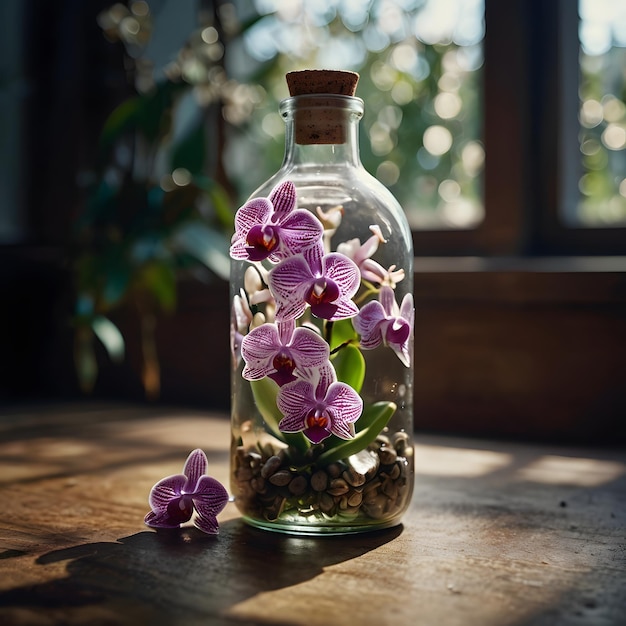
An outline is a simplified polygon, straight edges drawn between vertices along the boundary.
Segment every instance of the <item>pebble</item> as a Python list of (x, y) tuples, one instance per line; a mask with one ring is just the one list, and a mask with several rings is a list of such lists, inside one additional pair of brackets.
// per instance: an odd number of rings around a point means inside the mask
[(280, 457), (276, 455), (269, 457), (261, 469), (261, 475), (263, 478), (267, 478), (274, 474), (278, 470), (282, 464), (282, 461)]
[(342, 478), (337, 478), (330, 481), (330, 485), (327, 491), (330, 495), (335, 496), (339, 496), (344, 494), (349, 491), (349, 486), (347, 482)]
[(366, 481), (366, 477), (362, 474), (357, 471), (352, 467), (350, 467), (344, 471), (342, 475), (343, 479), (349, 484), (354, 487), (358, 487), (363, 485)]
[(281, 486), (286, 486), (290, 483), (292, 479), (292, 473), (288, 470), (279, 470), (269, 476), (269, 482), (276, 486), (283, 487)]
[(388, 446), (382, 446), (378, 452), (381, 464), (386, 465), (390, 465), (394, 463), (397, 459), (397, 453), (394, 447)]
[(318, 470), (312, 474), (310, 480), (311, 486), (314, 490), (318, 492), (325, 491), (328, 486), (329, 478), (327, 473), (322, 470)]
[(335, 515), (350, 516), (364, 515), (376, 520), (392, 517), (404, 508), (408, 494), (407, 474), (411, 466), (408, 460), (413, 451), (408, 433), (395, 433), (391, 439), (385, 435), (380, 435), (374, 444), (346, 459), (315, 470), (315, 459), (318, 454), (313, 454), (311, 463), (315, 471), (297, 470), (289, 465), (288, 458), (284, 451), (274, 449), (269, 443), (249, 451), (240, 446), (236, 449), (234, 476), (237, 482), (237, 498), (246, 514), (253, 516), (261, 516), (270, 521), (276, 521), (286, 510), (305, 517), (332, 519)]
[(298, 496), (303, 495), (306, 491), (308, 487), (308, 482), (305, 476), (299, 475), (289, 482), (288, 487), (289, 490), (293, 495)]

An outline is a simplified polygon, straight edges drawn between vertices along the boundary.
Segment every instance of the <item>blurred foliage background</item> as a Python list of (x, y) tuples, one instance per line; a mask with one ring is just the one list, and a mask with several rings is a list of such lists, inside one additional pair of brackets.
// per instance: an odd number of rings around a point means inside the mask
[[(176, 309), (178, 280), (186, 276), (206, 282), (228, 279), (228, 247), (234, 211), (256, 187), (279, 168), (284, 150), (284, 125), (278, 113), (278, 102), (288, 95), (284, 77), (287, 71), (308, 68), (350, 69), (362, 75), (357, 92), (367, 107), (361, 128), (361, 155), (365, 167), (387, 185), (403, 206), (413, 229), (473, 229), (483, 220), (482, 177), (485, 155), (482, 140), (482, 82), (484, 22), (484, 0), (151, 0), (132, 0), (113, 4), (97, 17), (102, 35), (114, 45), (123, 44), (125, 69), (133, 94), (113, 111), (102, 129), (95, 166), (80, 175), (88, 191), (86, 203), (74, 222), (75, 329), (75, 360), (83, 390), (92, 390), (97, 376), (96, 339), (103, 344), (112, 360), (124, 359), (125, 340), (113, 319), (119, 307), (130, 307), (141, 320), (142, 378), (147, 397), (158, 397), (160, 375), (154, 336), (156, 314)], [(563, 219), (576, 227), (626, 224), (626, 134), (625, 77), (626, 14), (608, 1), (580, 0), (581, 25), (580, 154), (580, 202)]]
[[(96, 337), (113, 360), (123, 361), (125, 340), (110, 315), (122, 306), (130, 307), (139, 315), (143, 361), (142, 380), (148, 397), (158, 397), (160, 384), (159, 365), (154, 338), (156, 313), (175, 310), (177, 281), (183, 273), (208, 280), (205, 270), (222, 279), (228, 279), (228, 245), (234, 209), (249, 192), (279, 168), (284, 150), (284, 130), (277, 103), (286, 96), (285, 72), (310, 67), (353, 69), (362, 75), (358, 93), (366, 102), (362, 162), (397, 194), (415, 226), (471, 226), (481, 219), (480, 176), (484, 154), (479, 139), (479, 88), (483, 23), (481, 0), (456, 0), (460, 12), (450, 13), (435, 2), (243, 2), (200, 1), (195, 22), (180, 48), (164, 53), (150, 45), (180, 14), (172, 11), (175, 2), (134, 0), (114, 4), (98, 17), (105, 38), (124, 44), (127, 67), (135, 93), (113, 111), (101, 132), (96, 167), (82, 175), (90, 189), (84, 209), (75, 222), (76, 262), (75, 360), (82, 389), (91, 391), (97, 378)], [(165, 62), (160, 65), (150, 56), (154, 49)]]

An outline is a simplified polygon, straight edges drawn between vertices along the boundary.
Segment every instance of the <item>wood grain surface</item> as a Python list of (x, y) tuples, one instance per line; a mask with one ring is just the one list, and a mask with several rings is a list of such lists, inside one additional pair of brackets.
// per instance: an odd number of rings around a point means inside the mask
[(316, 538), (279, 535), (246, 527), (231, 502), (220, 516), (220, 536), (208, 537), (193, 528), (158, 533), (142, 525), (149, 489), (160, 477), (179, 472), (189, 450), (201, 446), (209, 456), (209, 473), (228, 485), (229, 424), (226, 416), (198, 411), (106, 405), (0, 408), (0, 623), (6, 625), (193, 625), (197, 624), (362, 625), (510, 626), (583, 624), (598, 626), (626, 624), (626, 451), (617, 449), (560, 448), (477, 440), (416, 435), (417, 484), (412, 505), (401, 527), (369, 534)]

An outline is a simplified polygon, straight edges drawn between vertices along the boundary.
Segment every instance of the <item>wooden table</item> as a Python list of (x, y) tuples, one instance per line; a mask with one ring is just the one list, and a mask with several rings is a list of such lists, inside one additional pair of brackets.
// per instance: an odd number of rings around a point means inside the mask
[(370, 534), (315, 538), (283, 536), (246, 527), (231, 503), (220, 516), (221, 534), (213, 538), (191, 529), (162, 534), (143, 526), (149, 489), (160, 477), (179, 472), (190, 449), (202, 446), (209, 459), (209, 472), (227, 485), (229, 428), (226, 416), (195, 411), (94, 405), (3, 409), (0, 422), (0, 625), (35, 625), (66, 624), (192, 625), (199, 624), (362, 625), (508, 626), (580, 624), (626, 624), (626, 454), (624, 450), (569, 449), (417, 435), (417, 483), (411, 508), (402, 527)]

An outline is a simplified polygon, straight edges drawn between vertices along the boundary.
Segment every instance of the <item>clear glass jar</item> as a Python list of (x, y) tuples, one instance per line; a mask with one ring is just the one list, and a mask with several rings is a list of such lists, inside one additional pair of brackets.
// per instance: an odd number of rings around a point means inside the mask
[(233, 354), (231, 490), (245, 521), (256, 527), (295, 534), (338, 534), (371, 530), (397, 525), (409, 504), (413, 488), (413, 357), (412, 238), (404, 213), (389, 191), (362, 168), (358, 148), (358, 125), (363, 113), (363, 100), (352, 96), (313, 94), (293, 96), (282, 102), (279, 110), (286, 123), (286, 151), (282, 169), (251, 195), (251, 199), (239, 210), (231, 252), (232, 350)]

